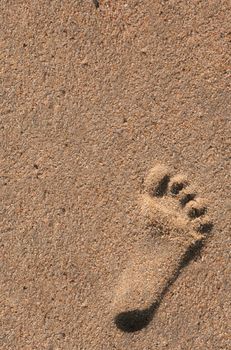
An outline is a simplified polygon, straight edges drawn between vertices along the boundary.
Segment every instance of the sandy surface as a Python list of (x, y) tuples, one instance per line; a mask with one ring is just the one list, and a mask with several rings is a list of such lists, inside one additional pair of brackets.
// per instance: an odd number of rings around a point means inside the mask
[[(104, 350), (117, 349), (230, 350), (228, 327), (230, 281), (230, 136), (230, 1), (141, 1), (137, 0), (99, 1), (100, 5), (97, 10), (92, 1), (69, 0), (61, 1), (10, 1), (2, 0), (0, 4), (1, 28), (1, 120), (0, 129), (1, 151), (1, 223), (0, 348), (10, 350), (59, 349)], [(157, 160), (167, 164), (173, 169), (187, 173), (210, 201), (210, 214), (214, 224), (213, 234), (198, 258), (186, 267), (165, 296), (151, 323), (139, 332), (123, 333), (114, 326), (111, 304), (115, 291), (115, 287), (134, 245), (142, 238), (141, 221), (136, 199), (148, 170)]]

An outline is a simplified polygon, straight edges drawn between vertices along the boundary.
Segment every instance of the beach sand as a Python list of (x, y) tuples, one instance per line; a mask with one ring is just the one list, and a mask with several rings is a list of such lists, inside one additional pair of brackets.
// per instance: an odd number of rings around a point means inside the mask
[[(88, 1), (73, 0), (57, 1), (2, 1), (0, 5), (1, 59), (1, 113), (0, 130), (1, 152), (1, 196), (0, 349), (8, 350), (106, 350), (117, 349), (230, 350), (229, 318), (230, 312), (230, 173), (230, 99), (230, 1), (152, 1), (148, 0)], [(150, 169), (161, 163), (175, 174), (185, 174), (201, 196), (208, 201), (208, 211), (213, 227), (198, 255), (185, 265), (171, 281), (150, 320), (136, 331), (121, 330), (115, 322), (118, 311), (114, 305), (122, 300), (121, 284), (127, 270), (127, 281), (134, 277), (134, 286), (138, 283), (133, 266), (141, 266), (147, 260), (140, 278), (145, 288), (153, 283), (141, 278), (153, 268), (148, 254), (159, 254), (159, 259), (169, 259), (172, 253), (169, 244), (158, 250), (158, 242), (145, 227), (145, 220), (139, 200)], [(128, 298), (119, 306), (137, 309), (136, 298)], [(175, 222), (170, 220), (167, 227), (170, 234), (175, 228)], [(166, 273), (170, 273), (172, 262)]]

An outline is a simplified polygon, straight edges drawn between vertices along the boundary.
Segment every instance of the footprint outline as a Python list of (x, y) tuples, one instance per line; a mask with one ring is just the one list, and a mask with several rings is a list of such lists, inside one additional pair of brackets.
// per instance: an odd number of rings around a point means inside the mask
[[(155, 247), (158, 251), (158, 246), (165, 245), (169, 247), (174, 246), (178, 255), (172, 258), (172, 268), (163, 271), (163, 281), (157, 289), (157, 292), (151, 296), (149, 301), (144, 302), (145, 307), (140, 307), (145, 299), (142, 295), (142, 287), (138, 296), (139, 302), (131, 300), (133, 296), (128, 287), (126, 291), (126, 277), (131, 278), (133, 272), (132, 269), (142, 271), (142, 262), (133, 268), (130, 262), (118, 284), (118, 288), (115, 299), (113, 303), (114, 315), (114, 322), (118, 329), (125, 332), (135, 332), (147, 327), (153, 318), (155, 313), (168, 290), (178, 277), (183, 269), (199, 254), (209, 233), (212, 231), (213, 225), (208, 215), (207, 201), (198, 195), (197, 191), (185, 175), (181, 174), (174, 175), (171, 169), (163, 165), (159, 164), (150, 170), (144, 181), (144, 190), (140, 197), (141, 208), (143, 216), (145, 220), (145, 226), (153, 231), (145, 240), (155, 242)], [(160, 250), (156, 254), (159, 259), (159, 270), (161, 270), (162, 259), (164, 261), (166, 252)], [(134, 279), (130, 285), (130, 289), (135, 288), (136, 284)], [(155, 260), (155, 251), (150, 253), (154, 262)], [(153, 268), (151, 275), (155, 273)], [(148, 274), (146, 279), (150, 280)]]

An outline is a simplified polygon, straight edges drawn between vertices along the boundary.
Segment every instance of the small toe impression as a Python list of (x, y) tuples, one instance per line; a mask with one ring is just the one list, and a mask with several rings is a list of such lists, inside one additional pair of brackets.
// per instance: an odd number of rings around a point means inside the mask
[(190, 219), (195, 219), (206, 214), (207, 210), (207, 208), (204, 200), (203, 200), (199, 198), (197, 200), (193, 200), (189, 202), (186, 206), (187, 210), (187, 213)]
[(213, 223), (210, 221), (206, 221), (208, 222), (201, 223), (198, 228), (197, 231), (202, 234), (207, 234), (211, 232), (213, 228)]
[(201, 208), (191, 208), (188, 213), (188, 216), (192, 219), (199, 217), (205, 214), (207, 210), (207, 208), (203, 207)]
[(213, 224), (208, 216), (207, 215), (203, 216), (197, 218), (193, 220), (193, 226), (195, 230), (196, 231), (201, 234), (207, 234), (211, 232), (213, 228)]
[(177, 175), (172, 178), (169, 184), (170, 192), (173, 196), (175, 196), (179, 194), (180, 192), (181, 191), (188, 186), (188, 182), (185, 176), (181, 175)]
[(162, 197), (167, 192), (168, 184), (170, 180), (170, 173), (169, 169), (165, 166), (161, 165), (155, 166), (157, 167), (152, 168), (147, 177), (146, 176), (145, 185), (146, 191), (152, 196)]
[(194, 188), (188, 187), (187, 188), (182, 190), (180, 193), (180, 198), (179, 200), (182, 207), (186, 206), (187, 203), (188, 205), (188, 203), (196, 198), (196, 192), (192, 189)]
[(121, 313), (116, 316), (114, 321), (117, 327), (121, 330), (125, 332), (135, 332), (140, 330), (146, 327), (149, 323), (152, 317), (152, 312), (148, 309), (146, 310), (135, 310), (124, 312)]

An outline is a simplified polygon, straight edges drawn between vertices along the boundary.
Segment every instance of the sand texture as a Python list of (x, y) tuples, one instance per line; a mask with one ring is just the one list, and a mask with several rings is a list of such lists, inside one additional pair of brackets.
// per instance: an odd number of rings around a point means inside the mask
[(230, 160), (231, 140), (230, 116), (231, 112), (231, 3), (224, 0), (161, 1), (139, 0), (37, 0), (0, 0), (1, 73), (0, 102), (0, 338), (0, 350), (230, 350), (230, 284), (231, 266), (230, 262), (231, 174)]

